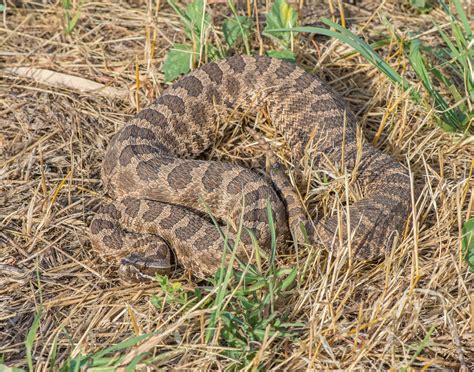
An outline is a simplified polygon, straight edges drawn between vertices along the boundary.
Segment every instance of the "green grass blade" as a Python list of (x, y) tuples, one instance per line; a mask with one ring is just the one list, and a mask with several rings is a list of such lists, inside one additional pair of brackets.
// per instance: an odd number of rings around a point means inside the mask
[[(473, 34), (472, 33), (471, 27), (463, 8), (461, 2), (458, 0), (451, 0), (454, 5), (456, 9), (456, 11), (462, 23), (464, 30), (465, 33), (468, 39), (472, 39)], [(439, 1), (444, 5), (445, 11), (448, 10), (449, 14), (453, 17), (454, 17), (450, 11), (449, 8), (446, 3), (442, 0)]]
[(68, 33), (71, 33), (75, 27), (78, 21), (81, 14), (81, 9), (78, 9), (68, 24)]
[(277, 243), (277, 234), (275, 222), (274, 222), (272, 209), (270, 201), (267, 198), (266, 205), (267, 213), (268, 225), (270, 230), (271, 238), (271, 248), (270, 265), (273, 266), (276, 257)]
[[(240, 217), (240, 221), (235, 239), (234, 245), (229, 261), (227, 269), (223, 275), (222, 271), (217, 283), (218, 289), (214, 303), (214, 310), (211, 315), (205, 338), (206, 343), (210, 342), (214, 335), (216, 324), (224, 308), (224, 300), (226, 293), (227, 295), (229, 285), (233, 271), (233, 264), (235, 260), (237, 247), (240, 241), (240, 237), (243, 229), (243, 212)], [(218, 229), (221, 235), (224, 239), (224, 254), (223, 261), (228, 248), (227, 240), (228, 241), (227, 235), (224, 235), (218, 224), (207, 205), (206, 208), (213, 222)], [(242, 212), (244, 209), (244, 203), (242, 206)]]
[(453, 60), (457, 60), (461, 58), (461, 54), (445, 32), (436, 24), (435, 25), (436, 28), (443, 40), (446, 44), (451, 52), (450, 56)]
[(331, 27), (335, 28), (338, 31), (333, 31), (328, 29), (317, 27), (308, 26), (302, 27), (297, 27), (289, 29), (273, 29), (267, 31), (282, 32), (288, 32), (286, 31), (313, 33), (333, 37), (350, 46), (360, 54), (393, 82), (397, 85), (401, 86), (404, 90), (410, 90), (411, 97), (418, 103), (421, 99), (421, 98), (417, 92), (413, 90), (411, 84), (399, 74), (372, 49), (371, 46), (351, 32), (339, 25), (323, 17), (321, 21)]
[(54, 368), (56, 364), (57, 353), (58, 343), (58, 339), (60, 332), (57, 332), (53, 340), (53, 342), (50, 351), (50, 367), (49, 369), (51, 372), (54, 371)]
[(450, 130), (463, 130), (462, 123), (464, 118), (459, 119), (455, 111), (448, 104), (433, 85), (429, 76), (428, 70), (425, 65), (423, 58), (420, 52), (420, 47), (421, 43), (417, 38), (410, 43), (409, 57), (408, 57), (413, 68), (425, 88), (433, 98), (435, 102), (435, 109), (439, 111), (439, 115), (444, 122), (448, 125)]
[(157, 334), (156, 332), (152, 332), (127, 339), (109, 347), (108, 347), (101, 351), (96, 353), (91, 357), (94, 359), (98, 359), (102, 358), (106, 355), (117, 351), (130, 348), (136, 345), (140, 342), (152, 336)]
[(31, 327), (27, 335), (25, 342), (26, 351), (26, 355), (28, 367), (30, 371), (33, 371), (33, 364), (32, 351), (34, 342), (36, 338), (38, 329), (40, 324), (40, 320), (42, 315), (43, 310), (42, 306), (40, 306), (37, 311), (35, 316)]
[(289, 274), (282, 282), (280, 288), (281, 291), (283, 291), (290, 287), (294, 282), (297, 276), (298, 272), (299, 271), (295, 268), (293, 268)]
[(414, 354), (406, 367), (402, 370), (407, 370), (405, 368), (409, 368), (415, 361), (416, 359), (429, 344), (431, 340), (431, 336), (435, 330), (435, 326), (433, 325), (428, 331), (424, 338), (423, 339), (417, 347)]
[(125, 369), (125, 372), (132, 372), (136, 371), (136, 367), (144, 357), (145, 357), (151, 354), (148, 352), (144, 352), (146, 353), (142, 353), (134, 357), (130, 363), (129, 363)]

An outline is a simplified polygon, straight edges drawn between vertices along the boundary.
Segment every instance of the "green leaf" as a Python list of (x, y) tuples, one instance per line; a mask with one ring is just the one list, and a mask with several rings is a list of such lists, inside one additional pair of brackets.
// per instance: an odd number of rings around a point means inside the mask
[[(149, 352), (143, 352), (133, 358), (131, 362), (129, 363), (125, 369), (125, 372), (133, 372), (137, 370), (136, 366), (147, 356), (151, 355), (150, 354)], [(116, 369), (112, 369), (115, 371), (116, 371)]]
[(272, 29), (287, 28), (292, 28), (296, 26), (297, 20), (297, 12), (284, 0), (276, 0), (273, 5), (270, 11), (266, 17), (266, 25), (263, 34), (271, 37), (276, 40), (280, 42), (281, 45), (287, 48), (290, 47), (292, 40), (293, 36), (292, 32), (283, 32), (281, 33), (269, 31)]
[(270, 50), (265, 53), (269, 56), (294, 63), (296, 63), (296, 58), (293, 52), (289, 50), (278, 51), (272, 50)]
[(410, 5), (420, 12), (421, 13), (426, 13), (432, 10), (432, 7), (430, 3), (425, 0), (410, 0)]
[(175, 44), (168, 52), (163, 65), (164, 76), (166, 82), (172, 81), (182, 74), (186, 74), (190, 71), (192, 66), (193, 54), (191, 46), (183, 44)]
[(163, 305), (163, 299), (155, 295), (153, 295), (150, 300), (150, 303), (158, 309), (160, 309)]
[(234, 17), (226, 19), (223, 24), (223, 30), (224, 38), (227, 44), (231, 47), (240, 39), (247, 43), (250, 35), (250, 31), (253, 25), (252, 19), (246, 16), (234, 16)]
[(202, 53), (206, 55), (207, 55), (208, 60), (218, 60), (223, 58), (224, 56), (218, 48), (212, 45), (208, 44), (207, 46), (206, 44), (206, 51)]
[(463, 224), (462, 233), (462, 251), (464, 259), (468, 265), (470, 269), (470, 271), (474, 273), (474, 218), (471, 218)]
[(5, 5), (4, 4), (0, 4), (0, 12), (4, 12), (5, 10)]

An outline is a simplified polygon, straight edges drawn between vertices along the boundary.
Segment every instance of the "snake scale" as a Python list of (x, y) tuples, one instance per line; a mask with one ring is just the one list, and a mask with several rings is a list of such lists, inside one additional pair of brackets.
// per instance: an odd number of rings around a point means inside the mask
[[(331, 249), (348, 240), (355, 257), (371, 258), (381, 255), (391, 247), (394, 236), (401, 233), (410, 211), (410, 181), (406, 169), (392, 158), (364, 141), (358, 141), (356, 121), (342, 100), (330, 92), (323, 82), (294, 64), (267, 57), (236, 56), (208, 63), (179, 79), (148, 107), (141, 111), (114, 135), (108, 147), (102, 166), (102, 182), (113, 201), (103, 205), (93, 219), (90, 228), (92, 246), (101, 257), (120, 261), (119, 276), (130, 281), (142, 281), (170, 269), (173, 258), (198, 277), (212, 276), (221, 262), (224, 249), (223, 235), (227, 235), (230, 247), (235, 242), (239, 223), (244, 225), (236, 250), (238, 257), (245, 261), (249, 259), (253, 249), (252, 234), (262, 249), (270, 250), (271, 236), (268, 225), (267, 200), (271, 204), (274, 222), (277, 228), (277, 242), (283, 243), (291, 238), (302, 239), (301, 223), (305, 227), (310, 243), (320, 243)], [(309, 145), (317, 149), (312, 154), (313, 168), (323, 167), (329, 163), (343, 165), (347, 172), (357, 175), (357, 180), (365, 196), (337, 213), (314, 222), (307, 219), (301, 203), (278, 162), (272, 169), (270, 178), (243, 167), (225, 162), (200, 160), (199, 156), (211, 147), (216, 137), (216, 123), (220, 114), (236, 108), (266, 107), (273, 124), (286, 140), (296, 164), (302, 160)], [(209, 218), (209, 210), (221, 226), (221, 232)]]

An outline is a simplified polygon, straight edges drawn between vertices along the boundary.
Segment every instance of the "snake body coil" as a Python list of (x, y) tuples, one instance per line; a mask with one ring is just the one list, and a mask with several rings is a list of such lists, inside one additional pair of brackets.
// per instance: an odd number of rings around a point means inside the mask
[[(266, 57), (235, 56), (228, 59), (207, 64), (180, 79), (170, 87), (150, 106), (139, 113), (113, 137), (103, 161), (102, 178), (108, 192), (115, 201), (104, 205), (91, 223), (91, 240), (94, 248), (101, 256), (121, 259), (120, 275), (130, 280), (141, 280), (169, 267), (171, 246), (178, 261), (200, 277), (212, 275), (221, 261), (224, 242), (221, 234), (207, 216), (206, 205), (222, 226), (232, 244), (241, 215), (245, 227), (253, 232), (262, 248), (269, 248), (271, 238), (268, 226), (266, 202), (270, 200), (280, 242), (286, 240), (290, 230), (295, 232), (303, 222), (314, 242), (321, 242), (329, 248), (339, 244), (341, 239), (348, 240), (349, 230), (352, 250), (356, 256), (367, 258), (379, 255), (390, 246), (392, 237), (402, 229), (410, 211), (410, 186), (408, 174), (401, 165), (374, 147), (357, 141), (355, 119), (345, 109), (344, 103), (333, 95), (320, 80), (293, 64)], [(316, 148), (313, 161), (315, 169), (330, 162), (344, 165), (348, 172), (356, 173), (358, 183), (365, 192), (365, 197), (349, 206), (347, 215), (327, 217), (312, 224), (307, 221), (299, 201), (280, 169), (276, 167), (271, 181), (249, 169), (223, 162), (196, 160), (214, 141), (218, 108), (250, 107), (266, 105), (273, 124), (284, 136), (297, 163), (301, 160), (308, 145)], [(252, 250), (251, 235), (243, 231), (237, 253), (244, 261)]]

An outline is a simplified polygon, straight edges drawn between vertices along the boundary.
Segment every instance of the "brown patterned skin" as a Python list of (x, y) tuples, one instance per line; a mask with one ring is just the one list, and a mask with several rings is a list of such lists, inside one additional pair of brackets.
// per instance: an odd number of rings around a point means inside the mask
[[(171, 266), (170, 247), (178, 262), (198, 276), (205, 277), (213, 274), (222, 261), (225, 234), (233, 246), (240, 221), (244, 225), (237, 251), (239, 257), (246, 262), (252, 253), (252, 239), (246, 229), (252, 230), (261, 248), (269, 250), (271, 238), (268, 226), (266, 204), (270, 200), (280, 244), (288, 239), (290, 230), (298, 241), (302, 239), (300, 224), (304, 223), (311, 242), (322, 243), (331, 250), (348, 239), (346, 222), (350, 221), (351, 252), (357, 257), (374, 258), (390, 248), (393, 236), (400, 233), (410, 212), (410, 178), (402, 165), (372, 146), (357, 141), (355, 120), (342, 101), (331, 93), (320, 80), (293, 64), (266, 57), (235, 56), (225, 60), (209, 63), (176, 81), (150, 106), (139, 113), (112, 138), (103, 162), (102, 179), (107, 190), (115, 201), (102, 207), (91, 223), (91, 239), (94, 249), (104, 258), (121, 259), (120, 273), (123, 278), (136, 281), (145, 280), (158, 272), (166, 272)], [(311, 156), (316, 170), (329, 162), (343, 164), (348, 173), (357, 174), (357, 181), (365, 192), (365, 197), (350, 206), (348, 215), (331, 216), (314, 223), (306, 219), (303, 208), (280, 166), (274, 166), (270, 180), (250, 170), (228, 163), (194, 159), (210, 147), (215, 138), (217, 115), (225, 109), (245, 108), (266, 105), (274, 125), (285, 137), (296, 163), (300, 162), (308, 145), (318, 150)], [(208, 217), (209, 210), (221, 226), (221, 233)]]

